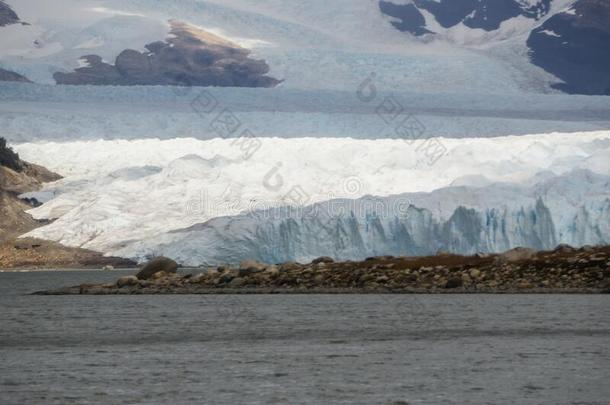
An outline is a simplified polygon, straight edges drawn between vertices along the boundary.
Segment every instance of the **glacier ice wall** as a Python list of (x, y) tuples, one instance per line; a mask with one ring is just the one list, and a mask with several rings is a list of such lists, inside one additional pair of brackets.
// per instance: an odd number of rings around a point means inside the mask
[(190, 265), (229, 263), (251, 258), (267, 262), (301, 261), (306, 262), (320, 255), (327, 255), (339, 259), (354, 260), (377, 255), (419, 255), (434, 254), (439, 250), (465, 254), (480, 252), (499, 252), (520, 246), (526, 246), (538, 249), (551, 249), (561, 242), (576, 246), (610, 243), (610, 177), (579, 170), (541, 181), (529, 186), (509, 184), (496, 184), (480, 188), (464, 187), (451, 187), (428, 193), (410, 194), (388, 197), (366, 197), (356, 200), (343, 199), (325, 202), (303, 208), (285, 207), (230, 217), (219, 218), (165, 235), (157, 246), (155, 253), (163, 253)]

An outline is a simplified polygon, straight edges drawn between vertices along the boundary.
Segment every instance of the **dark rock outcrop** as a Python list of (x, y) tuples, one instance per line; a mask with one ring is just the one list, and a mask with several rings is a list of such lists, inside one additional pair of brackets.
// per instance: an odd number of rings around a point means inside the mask
[(168, 258), (160, 256), (153, 259), (146, 263), (136, 275), (137, 279), (144, 280), (150, 279), (155, 273), (164, 272), (168, 274), (172, 273), (176, 273), (178, 266), (176, 262)]
[(335, 260), (330, 257), (326, 256), (321, 256), (323, 257), (319, 257), (313, 260), (312, 259), (312, 264), (318, 264), (323, 263), (327, 264), (328, 263), (333, 263), (334, 261)]
[(20, 22), (18, 15), (11, 9), (11, 7), (2, 0), (0, 0), (0, 27), (18, 23)]
[(31, 81), (24, 76), (14, 72), (0, 68), (0, 81), (19, 82), (27, 83), (31, 83)]
[(380, 1), (379, 5), (381, 12), (392, 17), (400, 21), (393, 21), (392, 24), (401, 31), (410, 33), (417, 36), (432, 33), (425, 27), (426, 22), (420, 11), (416, 8), (414, 4), (410, 4), (398, 5), (388, 1)]
[(125, 50), (118, 55), (113, 65), (105, 62), (97, 55), (82, 56), (89, 66), (75, 69), (74, 72), (66, 73), (58, 72), (53, 75), (58, 84), (69, 85), (155, 85), (245, 87), (273, 87), (281, 82), (268, 76), (269, 66), (262, 60), (250, 59), (250, 51), (214, 35), (177, 21), (172, 21), (171, 37), (164, 42), (160, 41), (146, 45), (147, 53), (129, 49)]
[(610, 2), (606, 0), (579, 0), (568, 10), (554, 15), (537, 28), (532, 31), (527, 41), (533, 63), (558, 77), (562, 82), (552, 86), (567, 93), (594, 95), (610, 95)]
[(415, 0), (411, 3), (405, 4), (396, 4), (390, 1), (381, 0), (379, 4), (381, 12), (400, 20), (392, 23), (397, 29), (417, 36), (432, 33), (426, 26), (426, 22), (421, 11), (424, 10), (432, 15), (443, 28), (450, 28), (462, 23), (467, 27), (475, 29), (482, 29), (486, 31), (492, 31), (498, 29), (501, 23), (515, 17), (521, 16), (537, 20), (548, 13), (550, 9), (551, 0), (540, 0), (534, 4), (527, 4), (518, 0)]
[(557, 83), (552, 83), (551, 87), (572, 94), (601, 95), (610, 95), (610, 0), (577, 0), (568, 8), (548, 17), (553, 0), (538, 0), (534, 2), (527, 2), (520, 0), (414, 0), (406, 4), (397, 4), (389, 0), (380, 0), (379, 5), (380, 11), (394, 19), (391, 23), (399, 30), (419, 37), (428, 34), (432, 35), (436, 34), (424, 17), (424, 12), (433, 18), (442, 28), (449, 29), (461, 24), (469, 28), (495, 32), (503, 22), (518, 17), (524, 17), (536, 21), (548, 16), (544, 23), (532, 29), (526, 43), (532, 63), (558, 78)]
[(0, 137), (0, 166), (3, 166), (13, 170), (19, 172), (23, 171), (24, 165), (19, 158), (18, 154), (13, 151), (10, 147), (8, 147), (5, 139)]
[(0, 138), (0, 243), (27, 232), (43, 224), (43, 222), (36, 220), (24, 211), (31, 208), (35, 201), (21, 199), (17, 196), (23, 193), (39, 190), (43, 183), (58, 180), (60, 176), (42, 167), (21, 160), (18, 154), (8, 147), (4, 138)]

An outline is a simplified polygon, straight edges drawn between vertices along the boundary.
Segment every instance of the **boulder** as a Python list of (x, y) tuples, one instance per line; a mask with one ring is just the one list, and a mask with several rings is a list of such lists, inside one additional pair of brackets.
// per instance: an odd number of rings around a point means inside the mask
[(588, 260), (591, 262), (604, 262), (607, 260), (607, 256), (605, 254), (601, 253), (599, 253), (589, 256)]
[(201, 274), (194, 275), (194, 276), (190, 278), (189, 282), (195, 284), (203, 282), (208, 278), (207, 274), (203, 273), (199, 273)]
[(127, 286), (133, 286), (138, 285), (139, 280), (136, 276), (130, 275), (132, 276), (125, 276), (118, 279), (116, 283), (117, 287), (121, 288)]
[(225, 284), (230, 283), (235, 277), (236, 279), (236, 275), (231, 272), (226, 272), (222, 274), (221, 274), (219, 278), (218, 279), (218, 283), (221, 284)]
[(238, 277), (233, 279), (228, 283), (229, 287), (236, 288), (238, 288), (243, 286), (247, 283), (246, 282), (243, 278)]
[(148, 279), (152, 277), (155, 273), (163, 271), (167, 273), (176, 273), (178, 266), (176, 262), (168, 258), (160, 256), (153, 259), (144, 265), (141, 269), (135, 276), (139, 279)]
[(529, 248), (517, 247), (506, 252), (498, 256), (501, 260), (509, 262), (514, 262), (524, 260), (528, 260), (534, 258), (536, 254), (535, 250)]
[(238, 276), (241, 277), (246, 276), (251, 274), (265, 271), (266, 265), (256, 261), (252, 260), (245, 260), (240, 263), (239, 271)]
[(330, 257), (326, 256), (322, 256), (315, 259), (311, 262), (312, 264), (327, 263), (333, 263), (334, 261), (335, 260)]
[(170, 274), (164, 271), (159, 271), (150, 276), (149, 279), (156, 280), (167, 278), (169, 275)]
[(287, 271), (297, 270), (301, 269), (302, 265), (296, 262), (287, 262), (282, 264), (281, 263), (280, 269), (282, 272)]
[(271, 265), (266, 268), (265, 273), (272, 275), (276, 275), (279, 274), (280, 271), (277, 265)]
[(570, 253), (575, 251), (576, 249), (571, 246), (567, 244), (559, 244), (554, 250), (554, 252), (563, 253)]
[(448, 289), (458, 288), (462, 286), (463, 285), (463, 281), (461, 277), (453, 277), (449, 279), (448, 279), (445, 285), (445, 288)]

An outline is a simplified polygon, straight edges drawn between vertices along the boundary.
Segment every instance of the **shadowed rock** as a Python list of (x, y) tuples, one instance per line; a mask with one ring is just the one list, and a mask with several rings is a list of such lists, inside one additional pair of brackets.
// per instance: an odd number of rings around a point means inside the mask
[(159, 272), (172, 273), (176, 273), (178, 266), (176, 262), (168, 258), (160, 256), (162, 257), (157, 257), (145, 264), (142, 268), (136, 275), (137, 279), (143, 280), (151, 278), (155, 273)]
[(3, 69), (0, 68), (0, 81), (20, 82), (31, 83), (31, 81), (24, 76), (21, 75), (11, 71)]
[(89, 66), (75, 69), (75, 72), (65, 73), (58, 72), (53, 75), (58, 84), (71, 85), (160, 85), (193, 86), (250, 87), (275, 87), (280, 81), (265, 75), (270, 71), (268, 65), (262, 60), (250, 59), (250, 51), (214, 35), (181, 22), (171, 21), (172, 28), (170, 37), (165, 42), (159, 41), (146, 45), (147, 51), (143, 53), (132, 49), (125, 50), (118, 55), (113, 65), (102, 61), (102, 57), (95, 55), (82, 56)]
[(426, 22), (421, 11), (429, 12), (443, 28), (451, 28), (461, 23), (470, 28), (488, 31), (497, 30), (503, 22), (519, 16), (537, 20), (548, 13), (550, 9), (551, 0), (541, 0), (532, 4), (517, 0), (415, 0), (406, 4), (396, 4), (399, 2), (381, 0), (379, 4), (381, 12), (397, 19), (391, 23), (398, 29), (419, 36), (432, 33), (426, 26)]
[(0, 166), (7, 167), (17, 172), (23, 171), (24, 167), (24, 163), (20, 159), (17, 153), (12, 150), (12, 148), (8, 147), (5, 139), (0, 136)]
[(0, 27), (18, 23), (20, 22), (18, 15), (11, 9), (9, 5), (4, 2), (5, 1), (0, 0)]
[(333, 263), (334, 261), (331, 257), (325, 256), (321, 256), (323, 257), (319, 257), (313, 260), (312, 259), (312, 264), (327, 263)]
[(610, 3), (606, 0), (578, 0), (570, 9), (552, 16), (539, 27), (532, 31), (527, 41), (527, 45), (531, 51), (531, 60), (535, 64), (558, 77), (562, 82), (552, 86), (567, 93), (595, 95), (610, 95)]

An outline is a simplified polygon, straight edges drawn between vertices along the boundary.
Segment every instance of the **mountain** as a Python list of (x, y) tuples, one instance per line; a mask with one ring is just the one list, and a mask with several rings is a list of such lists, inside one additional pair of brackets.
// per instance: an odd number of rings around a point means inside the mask
[(552, 74), (559, 80), (550, 86), (572, 94), (610, 94), (610, 38), (609, 34), (610, 20), (610, 3), (604, 0), (578, 0), (574, 1), (556, 0), (417, 0), (404, 4), (381, 0), (379, 6), (381, 11), (392, 18), (391, 24), (399, 30), (429, 41), (444, 40), (464, 46), (500, 50), (513, 47), (527, 54), (533, 64)]
[(245, 87), (272, 87), (281, 82), (266, 75), (270, 69), (263, 60), (253, 60), (248, 57), (249, 51), (207, 32), (177, 21), (170, 21), (171, 28), (168, 39), (147, 44), (145, 52), (128, 49), (118, 55), (114, 64), (105, 63), (99, 55), (87, 55), (82, 58), (84, 66), (70, 73), (57, 72), (53, 75), (58, 84), (85, 85), (155, 85)]
[[(86, 3), (74, 0), (64, 0), (54, 9), (45, 8), (42, 0), (23, 2), (8, 0), (0, 5), (5, 26), (0, 27), (0, 67), (39, 83), (83, 85), (167, 85), (273, 87), (281, 83), (283, 87), (306, 89), (351, 89), (372, 72), (378, 73), (378, 85), (387, 89), (406, 88), (417, 91), (446, 91), (472, 93), (508, 92), (545, 93), (557, 90), (579, 94), (606, 94), (608, 77), (607, 2), (600, 0), (432, 0), (396, 1), (338, 0), (331, 3), (315, 0), (307, 6), (274, 0), (187, 1), (163, 0), (92, 0)], [(16, 24), (21, 18), (28, 21), (27, 25)], [(592, 77), (586, 84), (583, 77)]]
[(527, 41), (533, 63), (552, 73), (563, 81), (552, 86), (568, 93), (610, 95), (610, 2), (603, 0), (577, 0), (572, 7), (554, 15), (532, 31)]
[(500, 29), (502, 25), (513, 24), (518, 20), (525, 21), (531, 26), (551, 12), (551, 0), (415, 0), (411, 2), (397, 4), (391, 1), (380, 0), (379, 5), (381, 11), (395, 19), (392, 23), (398, 29), (420, 36), (427, 34), (450, 34), (452, 28), (463, 27), (474, 30), (478, 29), (488, 32), (492, 32)]

